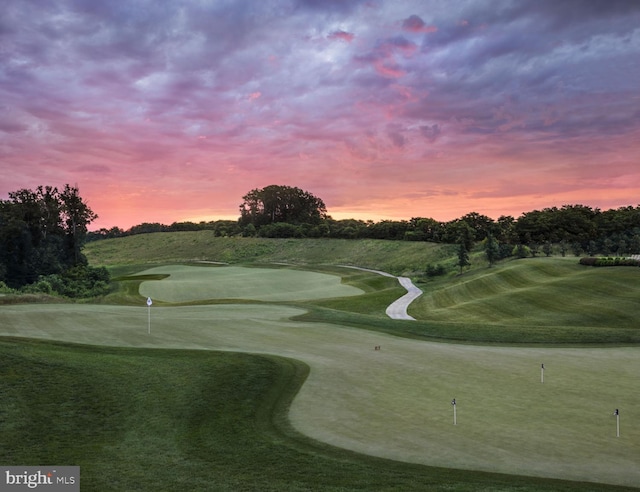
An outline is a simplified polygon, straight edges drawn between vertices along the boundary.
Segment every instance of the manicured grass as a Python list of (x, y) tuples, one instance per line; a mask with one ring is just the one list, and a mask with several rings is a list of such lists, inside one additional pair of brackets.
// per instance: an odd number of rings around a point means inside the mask
[[(450, 245), (400, 241), (299, 240), (295, 239), (215, 238), (207, 231), (150, 234), (90, 243), (85, 251), (91, 260), (109, 266), (116, 275), (142, 271), (141, 262), (166, 259), (171, 256), (183, 259), (201, 257), (210, 260), (225, 260), (250, 264), (273, 261), (288, 262), (316, 271), (328, 270), (343, 276), (343, 282), (365, 291), (366, 295), (301, 303), (312, 311), (304, 319), (342, 324), (418, 338), (478, 343), (544, 344), (636, 344), (640, 342), (640, 326), (635, 315), (640, 309), (640, 269), (616, 267), (596, 269), (579, 265), (576, 257), (544, 257), (504, 261), (488, 269), (482, 253), (473, 253), (473, 268), (462, 275), (447, 275), (426, 282), (419, 274), (428, 263), (451, 265), (455, 254)], [(419, 321), (411, 324), (387, 320), (385, 307), (405, 292), (395, 281), (370, 274), (357, 279), (349, 269), (331, 267), (326, 264), (346, 264), (383, 270), (399, 275), (409, 274), (425, 293), (410, 306), (409, 313)], [(129, 304), (136, 302), (138, 284), (130, 280), (121, 283), (121, 289), (104, 301)]]
[[(640, 459), (640, 397), (636, 390), (640, 364), (637, 348), (583, 349), (493, 347), (423, 342), (328, 324), (289, 320), (303, 311), (286, 306), (244, 304), (153, 308), (151, 336), (147, 334), (147, 306), (38, 305), (4, 306), (0, 310), (0, 334), (115, 346), (236, 351), (281, 355), (307, 363), (312, 370), (288, 414), (295, 429), (320, 441), (351, 450), (392, 459), (454, 468), (625, 484), (640, 483), (640, 471), (635, 465)], [(623, 437), (616, 439), (613, 409), (623, 408)], [(451, 426), (451, 398), (458, 398), (458, 427)], [(539, 364), (547, 366), (544, 386), (539, 383)], [(372, 350), (378, 344), (382, 351)]]
[[(452, 253), (443, 245), (378, 241), (266, 240), (235, 238), (209, 238), (205, 232), (171, 233), (99, 242), (88, 256), (117, 274), (119, 289), (98, 305), (44, 305), (0, 306), (0, 335), (46, 338), (91, 344), (136, 347), (127, 354), (161, 366), (166, 362), (152, 357), (168, 348), (183, 349), (186, 358), (197, 348), (202, 358), (212, 350), (260, 352), (300, 359), (312, 369), (287, 415), (294, 429), (339, 449), (304, 438), (289, 428), (282, 412), (276, 430), (265, 431), (272, 441), (257, 437), (226, 439), (204, 423), (206, 431), (228, 446), (219, 448), (193, 434), (194, 445), (217, 455), (218, 448), (240, 462), (256, 462), (255, 468), (229, 466), (229, 481), (218, 489), (242, 490), (597, 490), (599, 486), (528, 478), (523, 475), (636, 485), (640, 482), (640, 433), (637, 390), (639, 327), (634, 318), (639, 306), (638, 268), (590, 268), (577, 265), (577, 258), (540, 258), (508, 261), (489, 268), (480, 264), (465, 272), (417, 284), (426, 292), (408, 311), (420, 321), (390, 321), (384, 314), (385, 307), (404, 292), (393, 279), (327, 265), (349, 264), (403, 274), (420, 271), (425, 263), (450, 263)], [(366, 292), (354, 297), (302, 300), (282, 299), (280, 304), (237, 304), (162, 306), (162, 302), (153, 305), (151, 335), (147, 335), (147, 311), (136, 274), (149, 268), (139, 264), (170, 259), (227, 261), (257, 265), (261, 262), (289, 262), (306, 269), (343, 276), (343, 283)], [(264, 371), (253, 364), (230, 363), (229, 383), (239, 391), (247, 408), (262, 397), (235, 377)], [(304, 367), (290, 361), (298, 375), (290, 379), (263, 379), (263, 390), (272, 394), (295, 391)], [(217, 407), (230, 427), (257, 429), (252, 420), (235, 420), (237, 407)], [(197, 469), (186, 457), (164, 452), (173, 466)], [(621, 408), (623, 436), (616, 438), (613, 408)], [(203, 392), (194, 387), (176, 393), (176, 408), (186, 408), (183, 400), (190, 392)], [(140, 463), (131, 463), (127, 475), (147, 479)], [(452, 427), (450, 399), (458, 400), (458, 426)], [(151, 380), (138, 383), (144, 388), (164, 379), (147, 367)], [(547, 366), (544, 385), (539, 382), (540, 364)], [(171, 434), (160, 429), (151, 444)], [(447, 468), (428, 468), (399, 461), (436, 465)], [(273, 443), (298, 455), (280, 454)], [(141, 413), (129, 406), (119, 416)], [(49, 365), (65, 358), (51, 353)], [(281, 360), (268, 355), (265, 359), (278, 366)], [(444, 340), (458, 343), (429, 343), (425, 340)], [(228, 391), (211, 385), (213, 394)], [(193, 453), (206, 467), (208, 459)], [(145, 280), (160, 278), (159, 270)], [(299, 468), (312, 478), (300, 478)], [(380, 457), (360, 456), (353, 450)], [(166, 461), (153, 466), (169, 468)], [(192, 385), (185, 375), (182, 385)], [(171, 475), (160, 469), (160, 478)]]
[(287, 268), (248, 268), (229, 266), (211, 267), (179, 265), (152, 268), (139, 274), (144, 277), (151, 275), (165, 275), (169, 278), (161, 280), (144, 280), (140, 286), (140, 294), (163, 301), (174, 303), (213, 299), (243, 299), (278, 302), (283, 301), (309, 300), (336, 297), (342, 298), (360, 295), (363, 291), (353, 286), (342, 284), (339, 276)]
[(492, 268), (478, 269), (448, 281), (420, 284), (425, 293), (410, 306), (410, 314), (426, 322), (449, 323), (484, 326), (488, 329), (524, 331), (543, 329), (551, 334), (548, 342), (557, 342), (551, 331), (574, 332), (578, 340), (585, 333), (590, 342), (596, 342), (598, 334), (604, 344), (617, 338), (624, 343), (640, 341), (640, 326), (637, 315), (640, 304), (640, 269), (628, 267), (593, 268), (579, 265), (574, 258), (533, 258), (507, 262)]
[(323, 445), (295, 433), (286, 422), (286, 411), (292, 398), (307, 374), (307, 367), (293, 360), (275, 357), (205, 351), (124, 349), (66, 345), (4, 338), (0, 343), (0, 460), (6, 464), (38, 465), (51, 464), (74, 464), (80, 466), (82, 491), (148, 491), (205, 490), (237, 491), (370, 490), (536, 491), (589, 490), (625, 490), (618, 487), (435, 468), (378, 459)]

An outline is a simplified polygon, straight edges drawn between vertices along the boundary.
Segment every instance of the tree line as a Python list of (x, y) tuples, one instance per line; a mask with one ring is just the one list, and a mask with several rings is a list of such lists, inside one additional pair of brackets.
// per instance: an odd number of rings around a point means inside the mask
[(0, 200), (0, 291), (9, 291), (17, 289), (23, 292), (58, 294), (70, 297), (84, 297), (103, 293), (108, 288), (109, 274), (105, 268), (90, 268), (81, 250), (86, 240), (89, 224), (98, 217), (82, 199), (77, 188), (67, 184), (61, 191), (51, 186), (39, 186), (35, 190), (23, 189), (9, 193), (8, 200)]
[(241, 236), (275, 238), (322, 238), (399, 240), (462, 244), (467, 252), (480, 242), (489, 242), (491, 261), (510, 256), (551, 255), (551, 245), (561, 254), (586, 254), (623, 255), (640, 253), (640, 207), (629, 206), (604, 211), (579, 204), (545, 208), (524, 213), (519, 217), (504, 215), (495, 220), (474, 211), (452, 221), (440, 221), (427, 217), (415, 217), (408, 220), (385, 220), (379, 221), (351, 219), (335, 220), (328, 215), (323, 200), (308, 192), (295, 187), (271, 185), (261, 189), (255, 189), (246, 194), (239, 208), (240, 216), (237, 221), (225, 220), (195, 223), (191, 222), (176, 222), (170, 225), (155, 223), (144, 223), (133, 227), (126, 231), (117, 228), (100, 230), (88, 235), (91, 240), (153, 232), (212, 230), (216, 236)]

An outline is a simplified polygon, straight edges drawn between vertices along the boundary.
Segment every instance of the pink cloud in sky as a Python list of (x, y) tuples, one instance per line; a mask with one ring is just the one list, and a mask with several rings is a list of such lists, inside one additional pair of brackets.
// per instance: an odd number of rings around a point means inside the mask
[(352, 33), (347, 32), (342, 30), (338, 30), (331, 33), (327, 36), (328, 39), (339, 40), (345, 41), (350, 43), (354, 39), (355, 35)]
[(244, 194), (255, 188), (278, 184), (300, 187), (322, 198), (334, 218), (401, 219), (422, 216), (448, 221), (472, 211), (496, 217), (575, 202), (604, 209), (638, 204), (640, 193), (640, 64), (640, 3), (621, 0), (566, 2), (472, 0), (455, 2), (392, 0), (232, 2), (172, 0), (153, 2), (69, 0), (5, 0), (0, 25), (0, 200), (11, 191), (45, 185), (75, 184), (99, 217), (92, 227), (128, 227), (142, 222), (235, 219)]

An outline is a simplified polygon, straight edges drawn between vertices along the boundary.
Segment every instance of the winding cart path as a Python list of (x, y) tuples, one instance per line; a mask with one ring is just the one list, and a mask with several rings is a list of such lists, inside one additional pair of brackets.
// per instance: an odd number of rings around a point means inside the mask
[(370, 272), (397, 279), (402, 287), (404, 287), (408, 293), (401, 297), (388, 306), (385, 313), (392, 319), (409, 320), (416, 320), (412, 316), (408, 315), (407, 311), (409, 304), (423, 293), (419, 288), (415, 286), (409, 278), (405, 277), (397, 277), (391, 274), (382, 271), (346, 265), (338, 265), (342, 267), (357, 269)]

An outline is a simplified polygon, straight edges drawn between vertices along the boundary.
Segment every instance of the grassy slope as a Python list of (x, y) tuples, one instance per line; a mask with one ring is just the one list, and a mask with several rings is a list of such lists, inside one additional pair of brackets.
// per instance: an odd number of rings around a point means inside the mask
[[(305, 240), (240, 238), (215, 238), (207, 231), (195, 232), (150, 234), (90, 243), (85, 252), (92, 263), (109, 265), (116, 274), (139, 271), (144, 262), (198, 259), (248, 264), (255, 263), (284, 262), (311, 267), (315, 270), (342, 275), (343, 281), (367, 291), (365, 296), (303, 303), (310, 311), (304, 319), (330, 322), (419, 338), (479, 343), (633, 344), (640, 342), (640, 326), (635, 315), (640, 309), (640, 269), (616, 267), (595, 269), (579, 265), (575, 257), (532, 258), (502, 262), (490, 269), (479, 251), (472, 256), (473, 267), (462, 275), (456, 275), (454, 247), (429, 243), (394, 241)], [(420, 321), (413, 323), (388, 320), (383, 308), (405, 292), (395, 280), (365, 273), (330, 267), (326, 265), (356, 265), (411, 276), (425, 293), (410, 306), (409, 313)], [(420, 274), (428, 263), (448, 265), (452, 270), (448, 275), (427, 282)], [(136, 297), (138, 284), (126, 287)], [(115, 301), (124, 301), (121, 291)]]
[(317, 443), (292, 431), (285, 420), (288, 405), (308, 372), (304, 364), (276, 357), (214, 352), (102, 348), (9, 339), (0, 341), (0, 392), (3, 404), (0, 408), (0, 462), (32, 465), (67, 463), (80, 464), (82, 491), (261, 490), (265, 491), (328, 490), (456, 490), (460, 491), (497, 490), (541, 491), (548, 490), (620, 490), (624, 488), (433, 468), (375, 459)]
[(509, 262), (490, 269), (480, 269), (451, 281), (425, 289), (427, 293), (416, 302), (412, 311), (422, 319), (445, 321), (471, 321), (479, 323), (532, 324), (547, 326), (606, 327), (616, 327), (634, 329), (638, 326), (637, 318), (633, 312), (637, 310), (640, 291), (640, 270), (636, 268), (590, 268), (579, 265), (575, 258), (531, 258)]
[(330, 264), (335, 265), (344, 264), (377, 269), (398, 275), (417, 270), (425, 270), (425, 257), (432, 261), (443, 261), (451, 257), (451, 246), (419, 242), (365, 240), (232, 238), (214, 237), (210, 230), (194, 232), (154, 233), (93, 242), (86, 245), (84, 251), (91, 264), (112, 266), (132, 264), (161, 263), (200, 260), (232, 263), (269, 262), (283, 262), (297, 264)]

